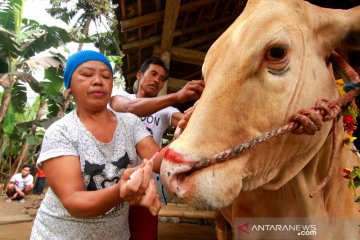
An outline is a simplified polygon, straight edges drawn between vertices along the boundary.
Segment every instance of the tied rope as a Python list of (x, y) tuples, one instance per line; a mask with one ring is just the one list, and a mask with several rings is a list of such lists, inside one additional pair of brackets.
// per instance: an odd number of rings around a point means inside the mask
[(215, 164), (220, 163), (233, 158), (265, 142), (289, 132), (297, 134), (302, 134), (313, 135), (322, 128), (322, 123), (328, 121), (333, 120), (332, 130), (333, 132), (333, 143), (329, 166), (327, 174), (314, 191), (308, 195), (312, 198), (323, 189), (328, 182), (332, 174), (334, 166), (334, 162), (336, 151), (336, 145), (335, 141), (336, 137), (336, 126), (337, 117), (341, 111), (351, 103), (359, 93), (360, 81), (359, 76), (353, 68), (343, 59), (336, 52), (332, 52), (330, 58), (332, 63), (338, 66), (351, 81), (343, 88), (347, 93), (333, 101), (323, 99), (316, 101), (315, 106), (309, 109), (300, 110), (289, 118), (289, 122), (283, 126), (271, 131), (265, 133), (253, 139), (224, 151), (216, 154), (205, 160), (194, 163), (191, 172), (193, 172)]

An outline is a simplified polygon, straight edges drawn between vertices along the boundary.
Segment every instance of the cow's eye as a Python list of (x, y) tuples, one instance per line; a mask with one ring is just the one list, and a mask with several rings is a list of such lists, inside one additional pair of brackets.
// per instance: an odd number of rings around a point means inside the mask
[(289, 63), (287, 47), (286, 46), (278, 45), (273, 45), (266, 51), (265, 58), (265, 62), (269, 73), (280, 76), (287, 72), (289, 70), (288, 63)]
[(274, 47), (270, 48), (267, 52), (266, 56), (267, 60), (276, 60), (274, 61), (278, 60), (282, 60), (286, 55), (286, 49), (282, 47)]

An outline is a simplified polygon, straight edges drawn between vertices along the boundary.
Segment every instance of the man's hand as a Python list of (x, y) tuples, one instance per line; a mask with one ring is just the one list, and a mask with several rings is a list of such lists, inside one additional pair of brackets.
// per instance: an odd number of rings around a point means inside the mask
[(205, 86), (205, 82), (202, 80), (191, 80), (193, 81), (189, 81), (182, 89), (175, 93), (177, 94), (178, 100), (179, 103), (183, 103), (191, 101), (195, 101), (199, 99), (202, 93)]
[(138, 167), (125, 170), (120, 181), (120, 197), (131, 205), (139, 205), (148, 208), (153, 215), (157, 215), (161, 207), (161, 202), (159, 197), (157, 193), (155, 181), (151, 179), (152, 174), (153, 162), (145, 160), (143, 164)]

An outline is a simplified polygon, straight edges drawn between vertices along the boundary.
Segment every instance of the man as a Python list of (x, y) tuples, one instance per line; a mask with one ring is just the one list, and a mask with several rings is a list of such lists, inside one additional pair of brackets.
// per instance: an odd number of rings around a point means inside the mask
[(8, 197), (6, 201), (6, 202), (11, 203), (13, 199), (14, 200), (20, 200), (21, 203), (25, 202), (25, 198), (24, 200), (25, 195), (29, 194), (33, 187), (33, 177), (30, 173), (31, 168), (30, 165), (25, 164), (22, 169), (21, 173), (18, 173), (12, 176), (6, 190), (6, 193)]
[[(144, 61), (137, 74), (138, 88), (136, 94), (130, 94), (125, 92), (119, 93), (113, 92), (113, 96), (110, 102), (112, 109), (119, 112), (131, 112), (139, 117), (153, 137), (158, 146), (162, 147), (162, 137), (167, 128), (170, 126), (176, 127), (178, 123), (184, 115), (177, 109), (171, 106), (173, 105), (198, 100), (201, 95), (205, 85), (204, 80), (194, 80), (187, 83), (182, 89), (177, 92), (168, 94), (163, 96), (157, 96), (168, 77), (168, 71), (163, 62), (157, 58), (151, 58)], [(146, 209), (139, 207), (132, 207), (130, 210), (130, 217), (129, 219), (131, 235), (131, 240), (144, 239), (148, 240), (157, 238), (157, 218), (150, 215)], [(167, 203), (163, 192), (163, 202)]]
[(119, 93), (114, 93), (110, 103), (112, 109), (118, 112), (130, 112), (140, 117), (142, 121), (153, 136), (160, 148), (162, 144), (161, 141), (164, 131), (170, 126), (176, 127), (178, 122), (185, 115), (177, 109), (170, 106), (174, 105), (198, 100), (200, 97), (205, 85), (204, 80), (197, 80), (189, 81), (182, 89), (177, 92), (168, 94), (163, 96), (157, 96), (167, 79), (167, 69), (162, 61), (157, 58), (152, 58), (144, 61), (137, 75), (137, 81), (139, 81), (138, 90), (136, 94), (130, 94), (125, 92)]

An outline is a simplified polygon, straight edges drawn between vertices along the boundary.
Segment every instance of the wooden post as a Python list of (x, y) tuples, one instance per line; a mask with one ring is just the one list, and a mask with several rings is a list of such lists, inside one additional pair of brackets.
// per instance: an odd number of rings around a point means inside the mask
[[(162, 36), (161, 40), (160, 53), (160, 57), (164, 62), (166, 67), (169, 69), (170, 63), (172, 43), (173, 43), (173, 38), (179, 11), (181, 2), (181, 0), (167, 0), (166, 3), (164, 20)], [(165, 95), (167, 92), (167, 82), (166, 82), (161, 90), (158, 95)]]

